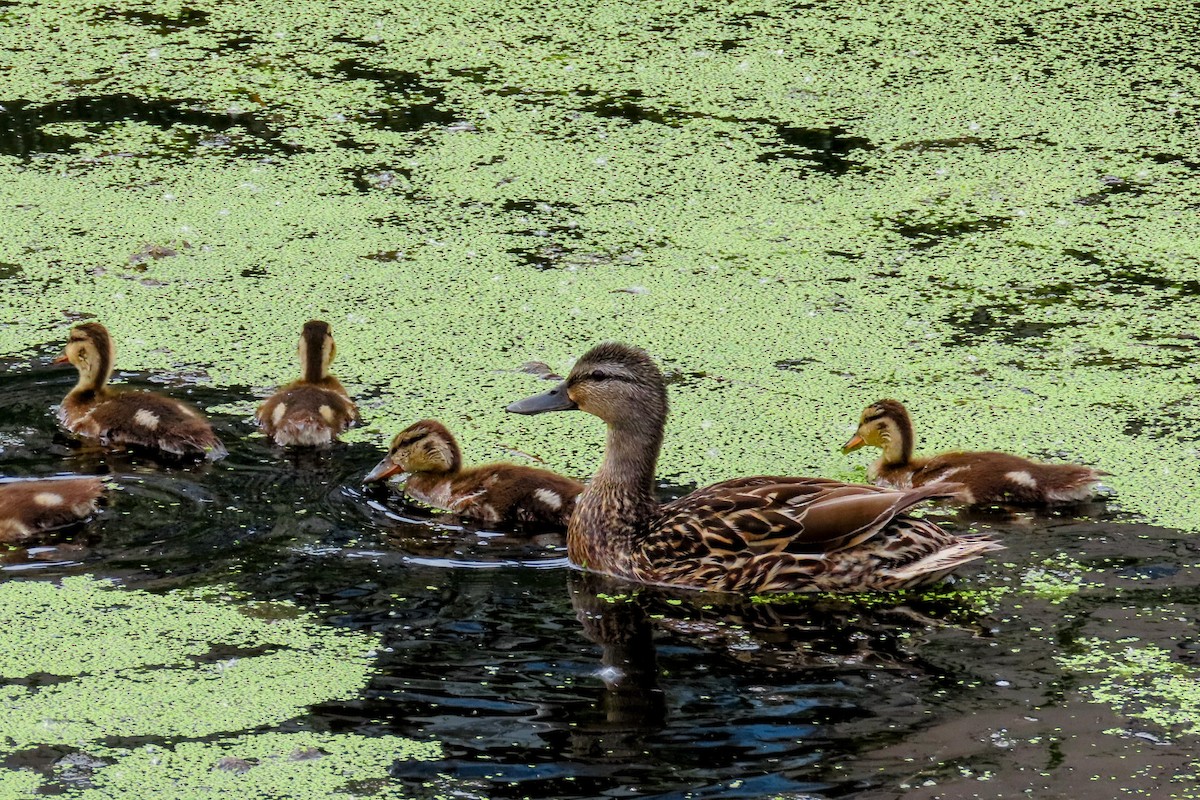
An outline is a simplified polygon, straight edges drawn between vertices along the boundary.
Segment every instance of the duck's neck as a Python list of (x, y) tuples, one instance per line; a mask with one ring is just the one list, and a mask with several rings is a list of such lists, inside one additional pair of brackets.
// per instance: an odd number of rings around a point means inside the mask
[(606, 492), (641, 502), (655, 503), (655, 472), (657, 459), (663, 436), (662, 426), (626, 426), (608, 425), (605, 457), (592, 482), (592, 487), (602, 487)]
[(906, 418), (897, 419), (892, 417), (887, 429), (888, 435), (882, 442), (882, 449), (883, 453), (879, 463), (885, 467), (895, 467), (907, 465), (912, 459), (914, 444), (914, 436), (911, 422)]
[(71, 396), (86, 398), (101, 395), (112, 371), (112, 355), (96, 351), (97, 359), (95, 363), (90, 362), (79, 367), (79, 376), (77, 382), (69, 394)]
[(568, 555), (574, 563), (596, 571), (631, 577), (631, 564), (658, 508), (654, 483), (656, 463), (663, 436), (664, 419), (649, 417), (635, 422), (609, 423), (605, 456), (602, 465), (579, 499), (568, 529)]
[(306, 336), (304, 340), (304, 346), (302, 350), (302, 362), (303, 380), (310, 383), (319, 383), (325, 380), (329, 375), (331, 359), (327, 357), (324, 337)]

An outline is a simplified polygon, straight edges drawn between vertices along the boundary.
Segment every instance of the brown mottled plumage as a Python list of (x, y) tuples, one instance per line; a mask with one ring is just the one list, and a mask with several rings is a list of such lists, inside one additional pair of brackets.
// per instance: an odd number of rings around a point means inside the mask
[(329, 324), (313, 319), (304, 325), (298, 350), (302, 369), (302, 378), (280, 388), (259, 407), (256, 413), (256, 420), (265, 433), (281, 446), (328, 446), (341, 433), (359, 421), (358, 410), (341, 383), (328, 371), (336, 350)]
[(1109, 473), (1074, 464), (1045, 464), (1010, 454), (992, 451), (950, 452), (927, 458), (913, 458), (914, 436), (911, 420), (905, 407), (896, 400), (883, 399), (867, 407), (862, 414), (856, 435), (842, 448), (845, 454), (866, 445), (883, 449), (883, 456), (870, 467), (869, 474), (877, 484), (899, 489), (955, 483), (963, 486), (956, 499), (968, 505), (1004, 504), (1037, 506), (1075, 503), (1090, 499), (1100, 478)]
[(423, 419), (394, 436), (388, 455), (363, 479), (367, 482), (379, 481), (400, 473), (407, 474), (405, 493), (428, 505), (492, 524), (526, 523), (562, 530), (566, 528), (583, 484), (546, 470), (507, 463), (495, 463), (463, 469), (460, 449), (453, 435), (440, 422)]
[(177, 456), (203, 456), (213, 461), (226, 455), (226, 450), (200, 412), (188, 404), (149, 391), (118, 391), (105, 386), (113, 370), (115, 350), (111, 337), (103, 324), (92, 322), (74, 326), (64, 353), (54, 363), (69, 362), (79, 370), (79, 380), (60, 405), (58, 415), (63, 426), (73, 433), (98, 440), (103, 444), (139, 447)]
[(508, 411), (528, 414), (579, 408), (602, 418), (609, 428), (604, 462), (579, 499), (567, 531), (568, 554), (572, 562), (587, 569), (641, 582), (717, 591), (751, 593), (811, 590), (842, 591), (891, 590), (930, 583), (1000, 545), (986, 538), (951, 535), (930, 521), (904, 516), (902, 512), (925, 499), (951, 494), (958, 487), (940, 486), (900, 492), (818, 478), (763, 476), (734, 479), (706, 487), (661, 506), (655, 496), (654, 472), (667, 416), (666, 390), (660, 370), (643, 350), (608, 342), (592, 349), (577, 363), (566, 381), (548, 392), (510, 405)]
[(41, 532), (64, 526), (88, 517), (96, 511), (96, 503), (104, 488), (101, 478), (93, 477), (21, 480), (0, 482), (0, 543), (12, 543), (27, 539)]

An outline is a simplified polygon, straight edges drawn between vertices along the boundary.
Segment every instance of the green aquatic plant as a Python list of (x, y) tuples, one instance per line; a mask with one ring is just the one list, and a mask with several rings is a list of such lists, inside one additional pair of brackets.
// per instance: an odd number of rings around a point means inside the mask
[[(434, 3), (409, 16), (378, 0), (294, 3), (271, 11), (243, 3), (138, 4), (119, 10), (81, 1), (5, 6), (0, 31), (13, 68), (0, 73), (0, 115), (22, 132), (0, 154), (0, 265), (0, 351), (26, 359), (51, 351), (76, 314), (101, 318), (117, 337), (120, 367), (264, 391), (290, 373), (294, 329), (313, 315), (331, 321), (339, 343), (339, 373), (363, 402), (367, 425), (351, 437), (378, 442), (418, 418), (437, 414), (463, 434), (469, 461), (533, 452), (567, 474), (588, 475), (598, 462), (598, 433), (556, 422), (534, 426), (501, 415), (504, 403), (529, 392), (530, 377), (507, 371), (532, 358), (562, 370), (592, 343), (612, 337), (638, 342), (679, 373), (661, 472), (684, 483), (755, 471), (857, 476), (862, 465), (835, 452), (857, 407), (878, 396), (899, 395), (915, 407), (929, 451), (967, 445), (1079, 460), (1111, 470), (1122, 507), (1149, 521), (1194, 530), (1200, 412), (1190, 400), (1194, 371), (1186, 338), (1196, 314), (1195, 184), (1182, 117), (1195, 108), (1175, 78), (1195, 48), (1177, 36), (1187, 15), (1128, 6), (1119, 32), (1083, 4), (1026, 7), (1038, 30), (1035, 47), (995, 45), (1024, 35), (1006, 10), (890, 3), (828, 19), (819, 8), (638, 4), (634, 26), (603, 9), (572, 3), (521, 8)], [(1117, 69), (1084, 57), (1098, 41), (1124, 54)], [(248, 415), (251, 401), (221, 409)]]
[(1178, 662), (1169, 651), (1155, 645), (1133, 640), (1110, 642), (1094, 638), (1080, 642), (1083, 653), (1058, 658), (1064, 669), (1090, 676), (1098, 676), (1092, 684), (1082, 686), (1080, 690), (1093, 701), (1111, 706), (1121, 714), (1148, 722), (1177, 735), (1194, 736), (1200, 733), (1200, 674), (1195, 668)]
[[(241, 785), (256, 785), (258, 776), (296, 786), (296, 796), (321, 796), (357, 777), (384, 779), (389, 758), (436, 759), (441, 747), (397, 737), (366, 738), (354, 735), (271, 733), (271, 728), (302, 716), (314, 704), (356, 697), (369, 678), (376, 637), (326, 627), (295, 607), (283, 603), (257, 604), (212, 591), (159, 594), (123, 589), (111, 582), (70, 576), (59, 583), (22, 581), (0, 582), (0, 624), (6, 632), (0, 654), (1, 693), (6, 713), (0, 717), (0, 751), (9, 755), (48, 745), (70, 749), (107, 763), (96, 768), (94, 797), (123, 796), (135, 785), (161, 793), (188, 782), (193, 791), (229, 788), (238, 782), (233, 776), (210, 774), (221, 757), (253, 758), (264, 768)], [(0, 770), (0, 789), (42, 785), (27, 773)], [(293, 753), (315, 749), (330, 758), (319, 767), (301, 767)], [(109, 744), (119, 738), (154, 742), (134, 749)]]

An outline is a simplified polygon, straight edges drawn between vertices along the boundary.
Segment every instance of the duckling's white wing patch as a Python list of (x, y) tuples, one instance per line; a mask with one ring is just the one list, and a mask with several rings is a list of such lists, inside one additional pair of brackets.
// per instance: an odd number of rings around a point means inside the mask
[(539, 488), (534, 491), (534, 496), (552, 510), (559, 510), (562, 506), (562, 497), (553, 491), (543, 488)]
[(1030, 488), (1037, 489), (1038, 483), (1035, 479), (1028, 471), (1011, 471), (1004, 474), (1006, 478), (1014, 483)]
[(160, 420), (159, 416), (152, 411), (145, 409), (138, 409), (133, 417), (134, 423), (150, 431), (156, 430), (159, 426)]
[(63, 504), (64, 498), (59, 494), (51, 492), (39, 492), (32, 497), (33, 501), (38, 505), (45, 507), (55, 507)]

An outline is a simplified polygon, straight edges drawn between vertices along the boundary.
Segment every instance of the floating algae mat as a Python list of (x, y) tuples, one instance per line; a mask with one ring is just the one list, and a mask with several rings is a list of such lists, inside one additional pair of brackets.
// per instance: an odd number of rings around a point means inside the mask
[[(1161, 599), (1192, 604), (1200, 507), (1200, 402), (1196, 398), (1200, 297), (1199, 12), (1193, 3), (877, 3), (523, 3), (245, 2), (131, 3), (0, 1), (0, 375), (21, 413), (0, 431), (5, 471), (42, 473), (91, 464), (54, 441), (48, 409), (72, 380), (47, 366), (77, 319), (102, 319), (116, 338), (118, 377), (185, 385), (218, 419), (235, 455), (200, 474), (125, 469), (98, 548), (45, 573), (176, 576), (188, 586), (228, 583), (314, 608), (345, 604), (335, 623), (372, 631), (394, 612), (409, 626), (382, 665), (360, 656), (375, 645), (299, 623), (291, 635), (319, 640), (306, 658), (341, 652), (335, 680), (261, 708), (257, 699), (188, 714), (128, 715), (112, 687), (154, 677), (156, 694), (186, 703), (193, 675), (142, 640), (123, 664), (112, 647), (37, 690), (10, 681), (2, 702), (29, 712), (6, 722), (0, 792), (22, 797), (69, 768), (19, 771), (22, 752), (54, 765), (74, 751), (105, 762), (69, 791), (117, 795), (141, 784), (176, 797), (265, 786), (309, 768), (308, 792), (467, 792), (588, 796), (615, 789), (595, 753), (643, 753), (646, 742), (621, 732), (624, 693), (600, 716), (578, 711), (596, 699), (578, 688), (598, 665), (551, 570), (521, 570), (499, 555), (475, 572), (386, 561), (360, 497), (342, 494), (391, 434), (420, 417), (439, 417), (460, 436), (468, 460), (535, 458), (568, 474), (589, 475), (599, 461), (603, 431), (590, 416), (505, 416), (502, 406), (545, 387), (519, 366), (541, 360), (562, 374), (592, 344), (612, 337), (645, 346), (670, 374), (672, 411), (659, 473), (683, 486), (756, 471), (863, 479), (866, 456), (837, 453), (864, 404), (891, 395), (910, 406), (922, 451), (992, 447), (1109, 470), (1116, 520), (1090, 526), (1051, 516), (1007, 529), (1011, 568), (989, 565), (978, 586), (989, 623), (935, 633), (917, 661), (893, 652), (862, 662), (921, 675), (922, 704), (873, 709), (883, 677), (792, 683), (739, 655), (770, 646), (738, 634), (715, 668), (687, 642), (659, 655), (677, 672), (655, 764), (640, 761), (620, 780), (665, 793), (687, 786), (730, 796), (812, 795), (921, 777), (904, 791), (931, 797), (956, 780), (983, 796), (1023, 790), (1056, 763), (1101, 776), (1150, 747), (1164, 756), (1122, 786), (1197, 771), (1171, 746), (1137, 736), (1172, 716), (1113, 698), (1143, 680), (1121, 664), (1155, 665), (1175, 644), (1142, 631), (1077, 630), (1075, 621), (1128, 608), (1143, 623)], [(294, 375), (299, 326), (313, 316), (331, 321), (339, 348), (335, 371), (360, 402), (366, 425), (317, 470), (270, 471), (278, 456), (245, 435), (256, 397)], [(53, 590), (87, 610), (124, 591), (145, 614), (183, 614), (202, 600), (83, 582)], [(776, 780), (727, 785), (692, 758), (705, 741), (742, 744)], [(312, 670), (296, 640), (238, 661), (264, 681)], [(251, 765), (159, 783), (144, 771), (228, 757)], [(449, 744), (437, 768), (398, 767), (385, 749)], [(1039, 720), (1023, 739), (984, 711), (1007, 704)], [(479, 690), (479, 651), (523, 666), (486, 679), (501, 697)], [(963, 753), (962, 708), (996, 729)], [(861, 736), (850, 708), (871, 708), (886, 724)], [(13, 639), (15, 680), (40, 644)], [(879, 764), (841, 765), (835, 755), (869, 751)], [(944, 726), (904, 716), (916, 706), (950, 718)], [(898, 765), (941, 752), (933, 771)], [(25, 583), (21, 607), (51, 602)], [(1154, 684), (1148, 691), (1167, 705), (1182, 694)], [(1060, 700), (1075, 714), (1068, 719), (1040, 711)], [(316, 704), (320, 730), (295, 727)], [(485, 537), (468, 554), (501, 552)], [(1071, 570), (1043, 563), (1061, 549)], [(520, 631), (507, 620), (532, 603)], [(58, 709), (105, 709), (94, 719)], [(146, 735), (161, 752), (127, 744)]]
[(563, 370), (592, 343), (614, 337), (642, 344), (679, 376), (661, 471), (689, 483), (758, 470), (855, 476), (862, 462), (835, 453), (860, 407), (884, 395), (910, 402), (925, 448), (992, 447), (1085, 461), (1110, 471), (1123, 508), (1154, 522), (1198, 529), (1200, 408), (1194, 399), (1199, 254), (1194, 4), (1158, 6), (892, 4), (857, 10), (834, 5), (572, 4), (308, 3), (265, 9), (258, 3), (120, 4), (11, 2), (0, 10), (7, 69), (0, 71), (1, 350), (46, 357), (78, 314), (101, 318), (117, 336), (120, 366), (264, 388), (290, 375), (299, 324), (313, 315), (331, 320), (339, 342), (338, 374), (369, 403), (361, 439), (375, 442), (418, 417), (439, 416), (459, 432), (472, 459), (518, 449), (582, 475), (597, 464), (601, 431), (585, 421), (506, 418), (502, 405), (537, 388), (514, 369), (529, 359)]
[[(160, 595), (121, 589), (111, 584), (76, 576), (60, 583), (10, 581), (0, 585), (0, 621), (5, 631), (0, 671), (4, 679), (0, 756), (53, 770), (64, 784), (89, 787), (80, 797), (179, 797), (223, 790), (271, 789), (275, 796), (326, 797), (358, 780), (381, 780), (395, 758), (434, 759), (441, 747), (403, 739), (305, 733), (248, 733), (280, 725), (314, 704), (355, 696), (367, 681), (374, 638), (320, 626), (297, 609), (281, 604), (229, 604), (232, 598), (181, 593)], [(37, 771), (0, 769), (0, 797), (36, 795), (44, 781)], [(139, 747), (111, 746), (113, 737), (154, 741)], [(252, 774), (237, 781), (229, 772)], [(270, 780), (257, 787), (264, 773)]]

